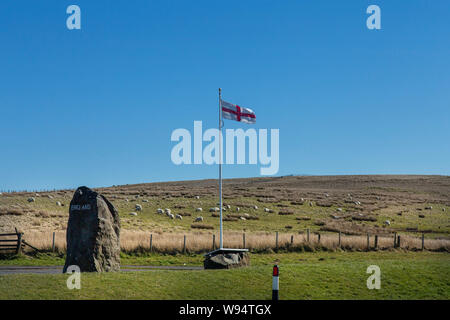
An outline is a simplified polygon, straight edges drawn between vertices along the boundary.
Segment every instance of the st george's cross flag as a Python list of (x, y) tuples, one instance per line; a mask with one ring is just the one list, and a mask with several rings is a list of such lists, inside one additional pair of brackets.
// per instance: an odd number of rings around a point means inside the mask
[(233, 120), (250, 124), (255, 123), (256, 123), (256, 117), (254, 112), (250, 109), (238, 106), (222, 100), (221, 102), (222, 114), (223, 118), (226, 119)]

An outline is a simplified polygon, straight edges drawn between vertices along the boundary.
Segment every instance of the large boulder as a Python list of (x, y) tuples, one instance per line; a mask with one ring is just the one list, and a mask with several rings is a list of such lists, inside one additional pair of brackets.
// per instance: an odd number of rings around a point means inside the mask
[(69, 219), (67, 229), (67, 255), (65, 265), (63, 270), (64, 274), (70, 265), (77, 265), (81, 272), (97, 272), (120, 271), (120, 225), (119, 214), (112, 204), (103, 196), (86, 187), (79, 187), (76, 191), (70, 204), (69, 215)]
[(250, 260), (248, 252), (222, 252), (214, 253), (214, 252), (205, 256), (204, 263), (204, 269), (226, 269), (242, 267), (250, 265)]

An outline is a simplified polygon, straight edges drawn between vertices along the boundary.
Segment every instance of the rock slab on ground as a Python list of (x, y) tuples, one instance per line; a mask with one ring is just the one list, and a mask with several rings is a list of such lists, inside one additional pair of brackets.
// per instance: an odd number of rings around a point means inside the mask
[(81, 272), (99, 272), (120, 271), (120, 221), (118, 212), (114, 207), (105, 197), (86, 187), (79, 187), (75, 192), (69, 208), (69, 219), (67, 229), (67, 255), (63, 272), (65, 273), (70, 265), (75, 265), (79, 267)]
[(218, 253), (213, 253), (206, 255), (204, 262), (204, 269), (226, 269), (242, 267), (250, 265), (250, 258), (248, 252), (239, 252), (227, 253), (222, 252)]

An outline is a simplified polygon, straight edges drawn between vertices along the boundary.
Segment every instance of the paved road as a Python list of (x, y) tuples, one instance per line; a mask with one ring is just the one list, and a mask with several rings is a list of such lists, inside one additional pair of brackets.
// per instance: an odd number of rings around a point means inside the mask
[[(58, 274), (62, 273), (63, 266), (0, 266), (0, 275), (13, 274)], [(160, 270), (203, 270), (203, 267), (199, 266), (136, 266), (126, 265), (121, 267), (121, 272), (139, 271)]]

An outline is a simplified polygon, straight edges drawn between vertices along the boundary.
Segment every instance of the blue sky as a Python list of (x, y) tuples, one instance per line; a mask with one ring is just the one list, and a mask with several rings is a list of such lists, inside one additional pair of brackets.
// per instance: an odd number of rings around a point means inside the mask
[[(170, 159), (172, 131), (177, 128), (193, 129), (193, 120), (202, 120), (204, 129), (217, 127), (217, 87), (223, 87), (223, 99), (253, 109), (257, 116), (256, 128), (280, 128), (280, 174), (450, 174), (450, 44), (449, 1), (218, 1), (0, 1), (0, 190), (70, 188), (85, 185), (93, 187), (156, 181), (217, 178), (217, 166), (197, 165), (175, 166)], [(224, 178), (259, 176), (259, 165), (225, 165)], [(81, 7), (82, 30), (68, 30), (66, 9), (71, 3)], [(381, 7), (381, 30), (368, 30), (366, 9), (372, 3)], [(249, 127), (227, 121), (227, 128)]]

